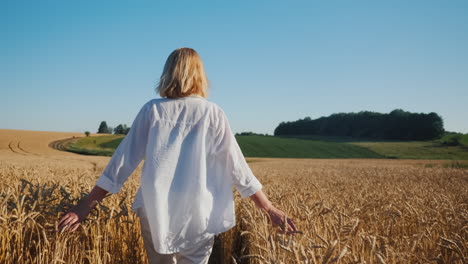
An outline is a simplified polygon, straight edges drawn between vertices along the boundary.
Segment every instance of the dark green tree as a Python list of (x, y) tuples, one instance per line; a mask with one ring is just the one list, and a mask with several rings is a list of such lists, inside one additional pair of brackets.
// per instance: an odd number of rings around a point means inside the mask
[(122, 124), (120, 124), (114, 128), (114, 134), (123, 134), (123, 128)]
[(118, 126), (114, 128), (114, 134), (124, 134), (126, 135), (128, 133), (129, 129), (127, 126), (128, 125), (123, 124), (119, 124)]
[[(99, 126), (97, 133), (109, 133), (109, 130), (108, 126), (106, 122), (107, 121), (102, 121)], [(111, 134), (112, 132), (112, 131), (110, 132)]]

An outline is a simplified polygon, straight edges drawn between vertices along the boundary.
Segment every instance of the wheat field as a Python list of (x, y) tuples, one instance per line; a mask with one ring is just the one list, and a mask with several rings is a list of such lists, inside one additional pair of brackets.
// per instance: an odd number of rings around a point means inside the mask
[[(268, 217), (248, 199), (242, 200), (236, 192), (237, 227), (217, 237), (210, 263), (458, 263), (468, 263), (468, 169), (445, 166), (449, 161), (409, 160), (348, 160), (270, 159), (248, 159), (252, 169), (264, 186), (264, 191), (275, 205), (289, 214), (302, 234), (287, 236), (270, 226)], [(45, 132), (13, 130), (0, 130), (0, 263), (147, 263), (137, 217), (130, 209), (132, 201), (139, 184), (140, 165), (118, 194), (109, 196), (92, 213), (75, 233), (56, 233), (55, 227), (61, 215), (90, 190), (109, 160), (108, 157), (83, 156), (56, 150), (50, 147), (51, 142), (67, 138), (83, 136), (78, 133)]]

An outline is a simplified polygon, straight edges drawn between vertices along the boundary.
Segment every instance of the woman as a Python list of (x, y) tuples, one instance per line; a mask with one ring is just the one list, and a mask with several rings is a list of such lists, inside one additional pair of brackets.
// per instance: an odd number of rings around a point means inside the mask
[(143, 239), (150, 263), (207, 263), (212, 250), (214, 235), (227, 231), (235, 225), (235, 217), (232, 185), (236, 188), (242, 198), (250, 197), (258, 207), (268, 214), (274, 226), (285, 226), (284, 219), (287, 219), (287, 232), (296, 230), (291, 219), (287, 218), (285, 213), (273, 206), (262, 191), (262, 185), (253, 174), (246, 162), (231, 130), (225, 114), (219, 106), (206, 100), (208, 83), (201, 59), (195, 50), (188, 48), (181, 48), (172, 52), (166, 62), (157, 89), (162, 98), (150, 100), (141, 109), (135, 119), (128, 134), (117, 148), (109, 163), (88, 196), (82, 200), (59, 220), (58, 231), (66, 230), (75, 231), (92, 209), (109, 192), (116, 194), (144, 157), (145, 159), (141, 177), (141, 184), (132, 207), (140, 218)]

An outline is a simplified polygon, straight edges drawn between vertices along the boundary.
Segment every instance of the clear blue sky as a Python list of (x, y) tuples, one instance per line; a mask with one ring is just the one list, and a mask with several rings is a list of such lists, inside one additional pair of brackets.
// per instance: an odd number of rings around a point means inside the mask
[(158, 97), (154, 90), (166, 58), (172, 50), (183, 46), (195, 48), (203, 59), (211, 85), (210, 100), (220, 105), (227, 114), (234, 132), (249, 131), (272, 134), (275, 127), (282, 121), (291, 121), (308, 116), (316, 118), (338, 112), (354, 112), (364, 110), (387, 112), (399, 108), (413, 112), (436, 112), (442, 116), (447, 130), (468, 133), (468, 1), (342, 1), (166, 1), (162, 3), (155, 1), (0, 1), (0, 128), (58, 131), (96, 132), (100, 121), (105, 120), (113, 127), (122, 122), (130, 125), (141, 106), (150, 99)]

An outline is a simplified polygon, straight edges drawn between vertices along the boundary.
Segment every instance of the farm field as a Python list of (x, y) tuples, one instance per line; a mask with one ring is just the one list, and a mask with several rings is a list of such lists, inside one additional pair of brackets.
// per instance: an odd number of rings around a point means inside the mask
[[(282, 235), (269, 225), (267, 216), (246, 199), (242, 200), (236, 191), (237, 227), (217, 237), (210, 263), (438, 263), (468, 263), (468, 169), (451, 165), (454, 161), (434, 160), (351, 159), (294, 159), (256, 158), (248, 159), (250, 167), (264, 186), (264, 190), (275, 205), (289, 213), (302, 233), (291, 236)], [(55, 226), (61, 214), (90, 190), (109, 160), (109, 157), (80, 155), (54, 149), (49, 146), (53, 141), (56, 148), (61, 148), (60, 140), (83, 136), (79, 133), (0, 130), (0, 263), (146, 263), (138, 219), (130, 208), (139, 183), (141, 164), (117, 195), (108, 196), (76, 233), (56, 233)]]

